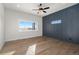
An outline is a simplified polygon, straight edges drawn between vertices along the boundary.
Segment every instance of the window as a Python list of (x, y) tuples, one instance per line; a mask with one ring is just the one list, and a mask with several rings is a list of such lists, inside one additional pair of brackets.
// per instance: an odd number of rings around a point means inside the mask
[(52, 24), (60, 24), (61, 22), (61, 20), (55, 20), (50, 23)]
[(20, 21), (19, 24), (19, 31), (30, 31), (37, 30), (37, 23), (33, 21)]

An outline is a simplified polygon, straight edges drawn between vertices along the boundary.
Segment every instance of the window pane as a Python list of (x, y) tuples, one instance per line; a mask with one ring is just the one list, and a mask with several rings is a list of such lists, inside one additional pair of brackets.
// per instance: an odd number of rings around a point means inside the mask
[(19, 27), (22, 28), (32, 28), (32, 22), (25, 22), (23, 21), (19, 23)]
[(25, 21), (20, 21), (19, 24), (19, 31), (24, 31), (31, 30), (35, 30), (36, 27), (34, 26), (36, 25), (35, 22)]

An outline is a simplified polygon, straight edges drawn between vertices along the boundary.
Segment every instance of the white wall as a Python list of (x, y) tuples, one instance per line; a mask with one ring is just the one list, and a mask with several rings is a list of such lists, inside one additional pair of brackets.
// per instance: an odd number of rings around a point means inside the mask
[[(6, 34), (5, 32), (6, 36), (5, 39), (6, 37), (6, 41), (16, 40), (26, 38), (34, 37), (38, 36), (42, 36), (42, 17), (40, 17), (33, 15), (22, 12), (9, 9), (5, 9), (5, 13), (6, 25)], [(18, 32), (18, 27), (17, 29), (18, 23), (17, 19), (18, 20), (19, 20), (20, 16), (24, 19), (33, 21), (37, 21), (38, 23), (38, 31), (34, 31), (22, 32)]]
[(2, 4), (0, 2), (0, 51), (3, 46), (4, 44), (4, 8)]

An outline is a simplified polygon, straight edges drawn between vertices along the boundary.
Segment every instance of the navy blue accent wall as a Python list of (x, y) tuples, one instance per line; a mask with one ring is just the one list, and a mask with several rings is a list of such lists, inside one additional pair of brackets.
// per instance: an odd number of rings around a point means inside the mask
[[(79, 43), (79, 4), (72, 6), (65, 9), (59, 11), (51, 14), (43, 17), (43, 36), (47, 36), (60, 39), (63, 40), (72, 42)], [(52, 21), (56, 21), (54, 20), (59, 20), (63, 21), (59, 24), (51, 24)]]

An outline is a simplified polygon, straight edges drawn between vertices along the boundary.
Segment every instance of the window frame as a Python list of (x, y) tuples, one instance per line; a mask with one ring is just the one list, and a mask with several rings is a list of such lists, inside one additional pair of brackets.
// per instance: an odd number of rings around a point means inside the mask
[[(27, 20), (19, 20), (18, 23), (18, 31), (20, 32), (25, 32), (34, 31), (38, 31), (38, 22), (37, 21)], [(19, 24), (21, 21), (26, 22), (32, 22), (33, 23), (34, 21), (35, 25), (35, 30), (22, 30), (20, 31)]]

